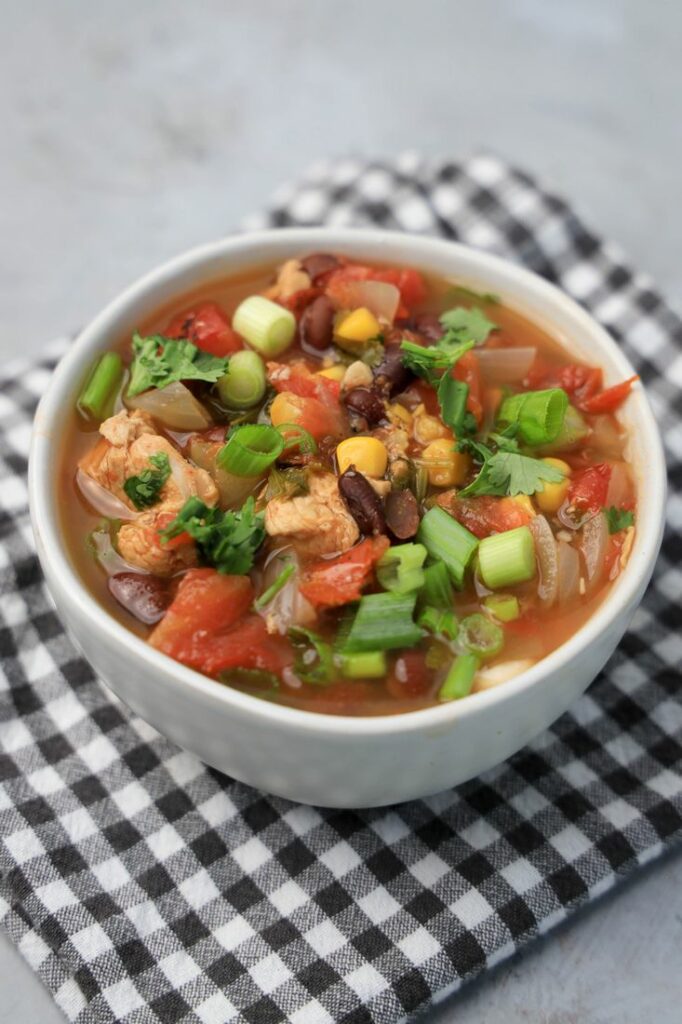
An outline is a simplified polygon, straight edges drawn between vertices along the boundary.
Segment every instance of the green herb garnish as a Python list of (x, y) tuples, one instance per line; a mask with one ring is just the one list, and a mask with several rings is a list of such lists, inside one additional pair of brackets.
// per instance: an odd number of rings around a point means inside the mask
[(440, 318), (440, 322), (447, 332), (446, 337), (455, 335), (458, 341), (472, 340), (478, 345), (484, 344), (491, 332), (497, 329), (497, 325), (486, 317), (484, 313), (478, 308), (469, 309), (460, 305), (443, 313)]
[(133, 397), (151, 388), (161, 389), (173, 382), (189, 380), (197, 380), (212, 383), (216, 381), (226, 373), (229, 359), (214, 356), (201, 350), (190, 341), (169, 339), (159, 335), (143, 337), (136, 332), (132, 340), (133, 360), (130, 370), (130, 380), (127, 392), (127, 397)]
[(612, 506), (607, 509), (603, 509), (607, 522), (609, 534), (614, 534), (630, 527), (634, 525), (635, 519), (633, 510), (622, 509)]
[(209, 508), (198, 497), (192, 497), (187, 500), (175, 519), (160, 535), (163, 541), (167, 541), (186, 532), (195, 540), (203, 563), (214, 567), (221, 573), (240, 575), (248, 573), (253, 566), (255, 554), (265, 539), (264, 514), (255, 512), (255, 501), (250, 496), (239, 511), (223, 511), (217, 508)]
[(478, 475), (469, 485), (458, 492), (458, 497), (469, 497), (485, 495), (499, 496), (530, 495), (542, 490), (545, 482), (558, 483), (564, 479), (564, 474), (559, 470), (538, 459), (521, 454), (513, 434), (517, 428), (513, 425), (502, 432), (489, 434), (487, 440), (497, 446), (496, 452), (487, 444), (467, 438), (461, 439), (457, 445), (458, 450), (470, 452), (482, 465)]
[(132, 476), (126, 479), (123, 485), (123, 490), (134, 506), (139, 510), (153, 506), (159, 501), (161, 491), (171, 473), (168, 455), (164, 452), (159, 452), (148, 457), (153, 468), (143, 470), (140, 474)]

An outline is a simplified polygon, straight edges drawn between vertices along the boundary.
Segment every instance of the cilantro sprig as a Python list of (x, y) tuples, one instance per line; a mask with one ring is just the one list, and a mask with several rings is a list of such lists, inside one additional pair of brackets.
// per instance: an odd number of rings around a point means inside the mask
[(633, 510), (624, 509), (620, 509), (614, 506), (603, 510), (606, 518), (609, 532), (612, 535), (628, 528), (634, 525), (635, 518)]
[(469, 497), (486, 495), (499, 496), (530, 495), (543, 490), (545, 483), (560, 483), (565, 475), (555, 467), (535, 458), (522, 454), (514, 435), (516, 427), (501, 432), (488, 434), (487, 440), (495, 445), (495, 449), (484, 443), (467, 438), (460, 440), (457, 446), (459, 450), (469, 452), (481, 466), (479, 473), (469, 485), (458, 492), (458, 497)]
[(192, 497), (187, 500), (175, 519), (161, 534), (161, 539), (167, 541), (186, 532), (195, 540), (203, 563), (215, 567), (220, 573), (240, 575), (248, 573), (253, 566), (255, 554), (265, 539), (264, 517), (262, 512), (256, 512), (254, 499), (250, 496), (239, 511), (224, 511), (206, 506), (198, 497)]
[(127, 397), (133, 397), (151, 388), (163, 389), (172, 382), (191, 380), (214, 382), (226, 373), (229, 359), (214, 356), (201, 350), (190, 341), (169, 339), (161, 335), (142, 337), (137, 331), (132, 338), (133, 361), (130, 368), (130, 380), (127, 392)]
[(152, 506), (158, 502), (162, 488), (171, 474), (171, 470), (168, 455), (164, 452), (159, 452), (148, 457), (152, 468), (143, 470), (140, 474), (132, 476), (126, 479), (123, 485), (123, 490), (136, 509), (140, 510)]

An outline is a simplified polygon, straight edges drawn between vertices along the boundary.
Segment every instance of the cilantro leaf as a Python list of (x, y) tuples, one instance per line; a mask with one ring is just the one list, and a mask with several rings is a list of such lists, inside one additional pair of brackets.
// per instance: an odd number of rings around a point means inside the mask
[(478, 475), (468, 486), (457, 493), (459, 497), (487, 495), (499, 496), (523, 494), (529, 495), (543, 489), (544, 482), (559, 483), (564, 479), (564, 475), (556, 468), (540, 460), (516, 452), (499, 450), (486, 458)]
[(622, 509), (612, 506), (604, 510), (608, 526), (609, 534), (613, 534), (630, 527), (634, 525), (635, 518), (632, 510)]
[(497, 325), (486, 317), (480, 309), (457, 306), (443, 313), (440, 318), (440, 323), (448, 332), (456, 335), (458, 341), (472, 340), (478, 345), (483, 344), (493, 330), (497, 330)]
[(168, 339), (160, 335), (145, 337), (136, 332), (132, 340), (133, 360), (130, 370), (130, 380), (127, 392), (127, 397), (132, 397), (151, 388), (162, 389), (172, 382), (188, 380), (199, 380), (213, 383), (226, 373), (229, 360), (202, 351), (190, 341), (184, 340)]
[(403, 365), (419, 376), (434, 384), (438, 382), (439, 378), (436, 371), (449, 369), (468, 351), (474, 347), (474, 341), (470, 340), (464, 341), (454, 340), (447, 334), (433, 345), (426, 348), (404, 339), (401, 343), (402, 361)]
[(448, 290), (445, 297), (446, 301), (450, 301), (455, 302), (464, 299), (471, 302), (493, 305), (501, 303), (501, 299), (498, 294), (490, 292), (480, 292), (462, 285), (453, 285)]
[(331, 645), (322, 639), (318, 634), (311, 630), (300, 626), (293, 626), (288, 630), (288, 635), (293, 647), (297, 651), (294, 666), (294, 673), (304, 682), (314, 684), (326, 684), (332, 680), (334, 673), (333, 651)]
[(458, 437), (464, 433), (466, 428), (465, 420), (467, 412), (466, 408), (469, 391), (468, 385), (461, 381), (454, 379), (448, 371), (442, 376), (437, 389), (437, 395), (441, 411), (442, 421), (453, 430), (454, 434)]
[(168, 456), (164, 451), (150, 455), (149, 460), (153, 468), (143, 470), (140, 474), (132, 476), (126, 479), (123, 485), (123, 490), (137, 510), (150, 507), (157, 503), (160, 497), (160, 493), (171, 472)]
[(223, 511), (217, 508), (208, 508), (198, 497), (192, 497), (187, 500), (175, 519), (161, 534), (161, 538), (166, 541), (186, 532), (195, 540), (203, 563), (214, 567), (221, 573), (243, 575), (249, 572), (253, 565), (255, 554), (265, 539), (264, 514), (256, 511), (253, 496), (248, 499), (239, 511)]

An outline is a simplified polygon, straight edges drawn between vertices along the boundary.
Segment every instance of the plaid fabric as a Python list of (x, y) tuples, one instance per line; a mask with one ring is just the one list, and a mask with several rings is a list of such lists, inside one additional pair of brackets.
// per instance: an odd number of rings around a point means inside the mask
[(300, 186), (285, 190), (255, 224), (370, 223), (444, 235), (511, 257), (556, 282), (591, 310), (621, 343), (643, 377), (666, 439), (671, 483), (668, 530), (654, 582), (617, 654), (587, 694), (547, 732), (505, 764), (468, 784), (420, 802), (364, 812), (324, 811), (265, 796), (207, 769), (134, 716), (100, 685), (65, 635), (46, 593), (34, 553), (26, 507), (25, 474), (31, 415), (49, 377), (53, 355), (4, 379), (0, 386), (1, 453), (0, 648), (3, 657), (0, 786), (4, 926), (70, 1019), (80, 1022), (203, 1022), (391, 1024), (442, 997), (566, 917), (682, 835), (682, 705), (679, 698), (682, 489), (682, 324), (649, 283), (587, 229), (566, 204), (499, 160), (485, 156), (467, 162), (427, 165), (409, 156), (395, 163), (319, 165)]

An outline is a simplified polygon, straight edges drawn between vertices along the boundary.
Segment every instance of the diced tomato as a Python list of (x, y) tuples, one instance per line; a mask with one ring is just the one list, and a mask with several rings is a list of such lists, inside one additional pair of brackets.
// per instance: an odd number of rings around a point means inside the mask
[(215, 302), (204, 302), (174, 317), (169, 324), (165, 333), (167, 337), (177, 339), (183, 338), (191, 341), (204, 351), (219, 357), (223, 357), (244, 348), (243, 342), (240, 336), (233, 330), (227, 317), (221, 308)]
[(303, 363), (285, 364), (274, 362), (268, 362), (267, 367), (268, 382), (279, 392), (287, 391), (302, 397), (313, 397), (323, 401), (330, 398), (339, 401), (341, 382), (311, 372)]
[(389, 694), (397, 699), (404, 698), (419, 697), (426, 693), (432, 684), (434, 673), (427, 665), (425, 652), (417, 650), (406, 650), (396, 658), (386, 680), (386, 688)]
[(255, 614), (247, 614), (253, 599), (253, 587), (248, 577), (221, 575), (215, 569), (190, 569), (180, 582), (175, 598), (164, 617), (154, 630), (149, 641), (151, 645), (186, 665), (213, 676), (227, 669), (237, 667), (261, 669), (278, 674), (294, 658), (284, 638), (270, 636), (262, 619)]
[(154, 525), (149, 527), (146, 533), (146, 537), (148, 545), (167, 550), (174, 550), (189, 544), (193, 543), (193, 538), (185, 531), (175, 537), (166, 540), (160, 535), (164, 530), (168, 528), (175, 518), (174, 513), (160, 513), (156, 518)]
[(605, 463), (590, 466), (573, 474), (567, 496), (569, 504), (581, 510), (595, 510), (603, 507), (606, 501), (611, 473), (611, 466)]
[(317, 442), (327, 436), (338, 437), (347, 433), (347, 419), (339, 404), (326, 404), (316, 398), (300, 396), (288, 391), (282, 391), (273, 403), (272, 412), (277, 411), (277, 426), (287, 423), (293, 423), (308, 431)]
[(426, 296), (426, 289), (421, 273), (411, 268), (389, 268), (379, 269), (356, 264), (349, 264), (331, 272), (328, 277), (325, 288), (326, 293), (340, 305), (344, 304), (345, 286), (348, 282), (374, 280), (395, 285), (400, 292), (401, 302), (396, 314), (396, 319), (403, 319), (409, 315), (409, 307), (423, 301)]
[(454, 518), (479, 538), (484, 538), (493, 533), (504, 532), (528, 524), (531, 519), (531, 514), (511, 497), (479, 496), (452, 500), (447, 507)]
[(477, 356), (471, 351), (464, 354), (455, 365), (453, 373), (454, 378), (467, 384), (469, 388), (467, 403), (467, 410), (473, 414), (478, 424), (481, 423), (483, 410), (482, 399), (480, 365)]
[(603, 377), (602, 369), (575, 364), (571, 364), (559, 367), (548, 364), (541, 359), (537, 359), (531, 368), (526, 379), (528, 386), (533, 389), (555, 388), (561, 388), (566, 391), (572, 404), (582, 410), (584, 402), (601, 390)]
[(322, 290), (317, 287), (309, 287), (311, 288), (302, 289), (285, 298), (276, 299), (278, 303), (291, 311), (298, 321), (307, 306), (317, 297), (322, 294)]
[(301, 594), (312, 604), (319, 608), (337, 607), (359, 599), (363, 588), (372, 580), (374, 566), (391, 544), (385, 536), (367, 538), (350, 550), (330, 560), (322, 560), (315, 563), (306, 570), (299, 588)]
[(592, 396), (584, 401), (581, 406), (582, 410), (589, 414), (600, 414), (614, 412), (627, 397), (630, 393), (632, 385), (638, 379), (637, 375)]

